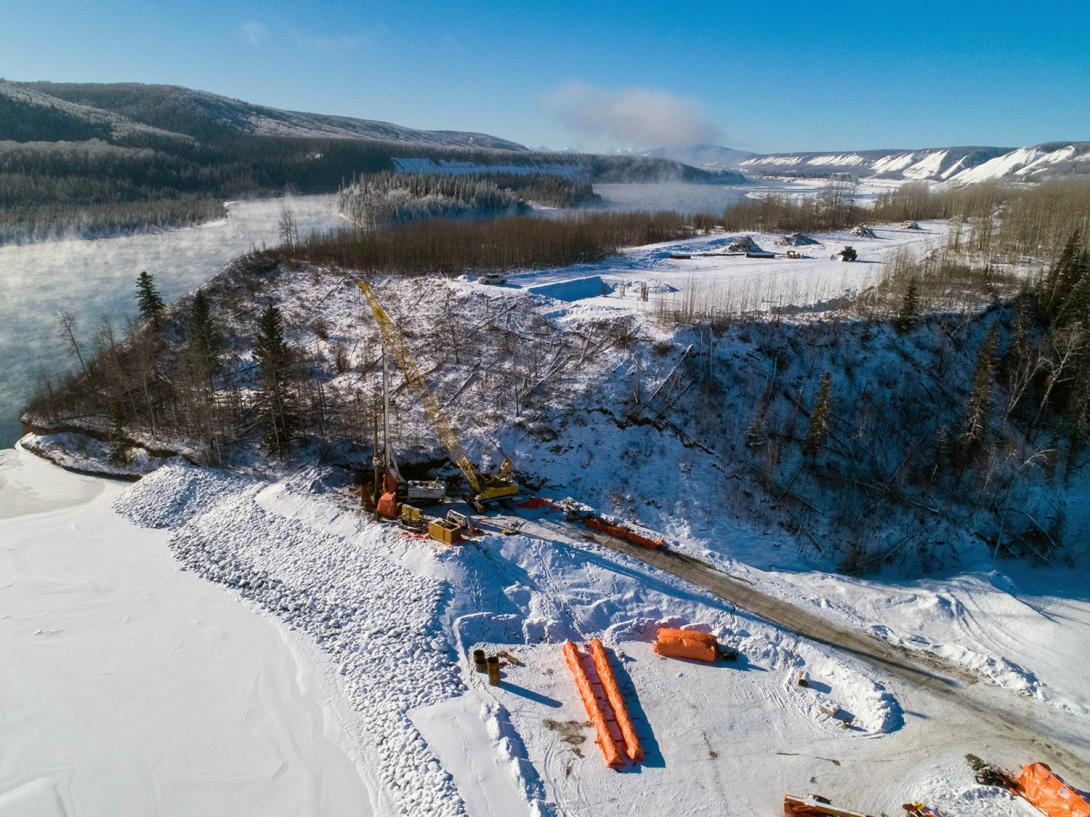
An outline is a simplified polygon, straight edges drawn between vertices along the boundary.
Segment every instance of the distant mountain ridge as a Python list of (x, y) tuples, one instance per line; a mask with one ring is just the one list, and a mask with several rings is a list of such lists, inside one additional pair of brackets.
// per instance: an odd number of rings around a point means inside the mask
[(714, 145), (668, 146), (642, 152), (641, 156), (667, 158), (710, 171), (735, 170), (751, 176), (804, 177), (824, 178), (836, 174), (884, 180), (946, 182), (957, 185), (996, 180), (1031, 182), (1063, 177), (1090, 175), (1090, 141), (1055, 141), (1027, 147), (966, 146), (916, 149), (894, 149), (847, 151), (826, 151), (762, 154)]
[(741, 162), (739, 166), (744, 173), (768, 176), (821, 177), (836, 173), (848, 174), (855, 177), (888, 180), (944, 182), (959, 185), (998, 180), (1032, 182), (1063, 177), (1090, 175), (1090, 141), (1055, 141), (1027, 147), (957, 147), (910, 150), (883, 150), (787, 153), (756, 156)]
[(754, 152), (716, 145), (698, 144), (681, 146), (667, 146), (645, 151), (641, 155), (656, 158), (666, 158), (707, 170), (739, 170), (743, 162), (761, 155)]
[(381, 121), (278, 109), (178, 86), (131, 83), (104, 84), (35, 82), (31, 83), (3, 83), (5, 95), (21, 92), (35, 95), (38, 104), (51, 97), (79, 107), (70, 111), (90, 118), (119, 117), (128, 122), (203, 139), (237, 133), (260, 136), (281, 136), (298, 138), (363, 139), (448, 147), (528, 151), (524, 145), (486, 134), (448, 130), (419, 130)]

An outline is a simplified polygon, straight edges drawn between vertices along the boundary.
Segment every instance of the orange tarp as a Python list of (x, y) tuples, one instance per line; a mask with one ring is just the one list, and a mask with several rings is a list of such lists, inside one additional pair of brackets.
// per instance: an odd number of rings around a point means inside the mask
[(655, 652), (663, 656), (683, 658), (711, 662), (716, 660), (718, 648), (715, 637), (707, 633), (697, 631), (660, 627), (658, 631), (658, 637), (652, 647)]
[(1017, 780), (1019, 791), (1026, 800), (1050, 817), (1090, 817), (1090, 803), (1075, 790), (1066, 784), (1043, 763), (1035, 763), (1024, 766)]
[(614, 717), (620, 729), (629, 759), (635, 762), (641, 760), (644, 754), (611, 667), (604, 647), (601, 641), (596, 638), (589, 641), (589, 650), (604, 692), (613, 710)]
[(582, 699), (589, 718), (596, 731), (598, 743), (609, 766), (620, 766), (624, 762), (609, 729), (602, 707), (595, 695), (581, 657), (575, 645), (567, 640), (562, 647), (566, 662), (575, 680), (577, 688)]

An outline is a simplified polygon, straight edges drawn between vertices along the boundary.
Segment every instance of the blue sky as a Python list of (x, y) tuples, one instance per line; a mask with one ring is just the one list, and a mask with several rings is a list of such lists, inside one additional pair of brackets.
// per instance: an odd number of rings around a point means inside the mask
[(901, 2), (785, 3), (515, 2), (292, 2), (233, 0), (174, 2), (106, 0), (0, 0), (0, 75), (12, 79), (157, 82), (189, 86), (278, 107), (381, 119), (416, 127), (482, 130), (532, 145), (594, 149), (655, 146), (656, 141), (706, 140), (757, 151), (850, 149), (980, 144), (1015, 146), (1055, 139), (1090, 139), (1090, 2)]

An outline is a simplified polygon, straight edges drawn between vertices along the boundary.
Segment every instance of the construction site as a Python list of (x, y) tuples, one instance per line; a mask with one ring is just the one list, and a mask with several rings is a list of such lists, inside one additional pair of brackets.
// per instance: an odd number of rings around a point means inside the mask
[[(470, 276), (390, 278), (306, 265), (225, 272), (209, 290), (242, 328), (269, 302), (282, 312), (289, 342), (308, 353), (313, 448), (286, 469), (241, 440), (224, 455), (227, 469), (206, 468), (192, 443), (160, 439), (145, 476), (113, 501), (118, 513), (144, 527), (167, 529), (169, 548), (186, 569), (224, 585), (317, 642), (332, 659), (364, 735), (361, 751), (382, 813), (494, 815), (825, 815), (832, 817), (1090, 816), (1090, 703), (1082, 673), (1067, 658), (1082, 651), (1090, 614), (1075, 572), (999, 561), (990, 521), (958, 485), (929, 478), (919, 433), (947, 421), (928, 394), (949, 392), (969, 380), (987, 315), (902, 335), (880, 319), (847, 314), (849, 292), (870, 286), (884, 256), (907, 244), (924, 253), (942, 236), (940, 224), (875, 234), (822, 235), (823, 257), (721, 257), (722, 236), (641, 248), (609, 263), (510, 275), (499, 285)], [(678, 321), (688, 293), (720, 282), (727, 263), (740, 281), (782, 273), (778, 289), (731, 295), (764, 311), (720, 321)], [(1083, 480), (1066, 487), (1043, 480), (1004, 484), (1007, 501), (1066, 502), (1068, 537), (1086, 532)], [(804, 452), (824, 379), (836, 381), (829, 442), (819, 456)], [(252, 341), (240, 328), (231, 351), (238, 372), (249, 372)], [(57, 451), (58, 435), (31, 434), (25, 444)], [(849, 246), (871, 264), (843, 264), (836, 249)], [(95, 443), (59, 453), (75, 468)], [(894, 381), (919, 384), (917, 402), (902, 397)], [(1030, 536), (1008, 518), (999, 537)]]
[[(402, 536), (426, 539), (456, 550), (489, 535), (534, 537), (545, 543), (560, 537), (574, 543), (584, 540), (639, 561), (804, 638), (851, 654), (869, 668), (920, 688), (946, 706), (977, 708), (983, 704), (966, 700), (963, 688), (981, 680), (963, 668), (930, 654), (915, 656), (852, 629), (837, 627), (789, 603), (756, 590), (751, 582), (726, 574), (720, 566), (668, 548), (665, 537), (633, 520), (601, 512), (572, 498), (551, 499), (519, 487), (511, 460), (505, 455), (494, 473), (486, 473), (468, 456), (440, 402), (433, 395), (404, 338), (369, 282), (356, 281), (381, 337), (381, 404), (375, 403), (372, 420), (374, 460), (370, 482), (361, 482), (357, 489), (363, 511), (400, 529)], [(565, 639), (558, 647), (567, 674), (555, 667), (557, 648), (516, 644), (464, 644), (470, 687), (500, 703), (532, 756), (530, 740), (542, 740), (539, 728), (518, 729), (523, 718), (537, 719), (533, 707), (563, 697), (556, 685), (571, 684), (586, 715), (569, 721), (541, 718), (554, 748), (541, 750), (550, 764), (558, 762), (555, 740), (567, 748), (562, 778), (571, 779), (576, 764), (594, 763), (597, 753), (604, 768), (628, 773), (667, 767), (637, 682), (639, 664), (661, 657), (678, 663), (677, 679), (710, 672), (700, 683), (702, 694), (716, 697), (715, 667), (736, 668), (749, 663), (739, 638), (720, 641), (700, 621), (665, 627), (646, 622), (638, 636), (632, 625), (610, 625), (611, 649), (597, 636), (581, 644)], [(1016, 814), (1020, 803), (1048, 817), (1090, 817), (1090, 799), (1038, 760), (1008, 771), (967, 752), (964, 759), (973, 781), (997, 801), (1007, 800)], [(878, 717), (843, 695), (831, 676), (800, 661), (785, 682), (791, 697), (814, 714), (822, 729), (876, 736), (905, 729), (903, 708), (897, 703), (876, 706)], [(452, 495), (443, 479), (405, 479), (398, 464), (391, 396), (391, 360), (465, 484), (463, 496)], [(817, 792), (783, 795), (782, 813), (788, 817), (873, 817)], [(656, 706), (674, 706), (687, 699), (691, 722), (681, 727), (692, 742), (698, 733), (713, 767), (719, 765), (721, 738), (699, 713), (708, 706), (677, 688)], [(951, 817), (959, 812), (918, 798), (899, 804), (905, 815)], [(1035, 718), (1009, 713), (1006, 728), (1034, 745)], [(680, 362), (648, 397), (650, 403), (675, 376)], [(631, 798), (622, 776), (614, 789), (619, 799)], [(798, 792), (817, 784), (817, 774), (798, 782)], [(555, 769), (538, 770), (547, 779), (558, 779)], [(986, 813), (1008, 813), (994, 802)], [(671, 253), (671, 259), (688, 260), (692, 254)], [(777, 751), (776, 755), (800, 757), (806, 753)], [(647, 285), (642, 284), (639, 299), (647, 302)], [(694, 352), (691, 344), (681, 356), (682, 363)], [(483, 813), (501, 813), (492, 802)], [(591, 296), (609, 294), (605, 285)], [(875, 238), (870, 230), (852, 235)], [(816, 758), (839, 767), (842, 761)], [(1077, 769), (1087, 767), (1072, 754)], [(766, 257), (747, 249), (748, 257)], [(650, 758), (642, 742), (651, 743)], [(585, 785), (575, 788), (584, 797)]]

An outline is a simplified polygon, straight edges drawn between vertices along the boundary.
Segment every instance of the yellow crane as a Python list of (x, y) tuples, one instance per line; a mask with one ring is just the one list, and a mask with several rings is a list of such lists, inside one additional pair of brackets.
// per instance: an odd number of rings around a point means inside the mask
[(440, 440), (445, 446), (452, 461), (464, 474), (473, 491), (472, 502), (478, 508), (485, 503), (516, 495), (520, 488), (513, 479), (511, 461), (505, 457), (496, 475), (485, 474), (467, 455), (457, 437), (445, 413), (430, 390), (424, 377), (415, 363), (404, 339), (396, 325), (382, 306), (369, 283), (356, 279), (356, 283), (374, 315), (387, 352), (394, 358), (425, 410)]

